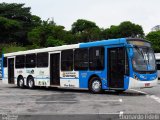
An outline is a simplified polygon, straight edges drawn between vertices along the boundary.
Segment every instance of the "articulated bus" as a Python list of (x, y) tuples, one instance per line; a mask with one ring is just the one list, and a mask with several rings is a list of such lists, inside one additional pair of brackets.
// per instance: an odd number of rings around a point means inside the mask
[(27, 87), (31, 89), (37, 86), (55, 87), (66, 88), (72, 88), (89, 89), (93, 93), (99, 93), (105, 90), (113, 90), (121, 92), (133, 88), (139, 88), (152, 87), (156, 85), (158, 80), (157, 75), (155, 57), (150, 42), (142, 39), (132, 38), (122, 38), (118, 39), (105, 40), (85, 43), (74, 44), (72, 45), (65, 45), (56, 47), (52, 47), (16, 52), (12, 53), (4, 54), (3, 63), (3, 83), (12, 84), (16, 84), (19, 88)]

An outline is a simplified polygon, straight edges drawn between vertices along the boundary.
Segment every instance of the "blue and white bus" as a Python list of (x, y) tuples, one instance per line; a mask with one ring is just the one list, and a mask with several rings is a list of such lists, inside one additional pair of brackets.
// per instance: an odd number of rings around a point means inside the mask
[(26, 86), (29, 88), (33, 88), (36, 86), (75, 88), (89, 89), (93, 93), (99, 93), (105, 90), (124, 91), (128, 89), (135, 88), (152, 87), (157, 84), (157, 74), (155, 58), (150, 42), (146, 41), (142, 39), (131, 39), (122, 38), (118, 39), (105, 40), (85, 43), (74, 44), (72, 45), (65, 45), (56, 47), (52, 47), (16, 52), (12, 53), (4, 54), (3, 73), (3, 82), (8, 84), (15, 84), (22, 88)]

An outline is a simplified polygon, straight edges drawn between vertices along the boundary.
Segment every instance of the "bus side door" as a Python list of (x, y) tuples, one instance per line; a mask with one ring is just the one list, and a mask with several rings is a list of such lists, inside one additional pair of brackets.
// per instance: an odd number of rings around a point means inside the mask
[(126, 55), (125, 48), (123, 47), (118, 47), (114, 48), (108, 48), (108, 65), (107, 63), (108, 71), (108, 78), (109, 88), (124, 88), (124, 83), (125, 67), (125, 53)]

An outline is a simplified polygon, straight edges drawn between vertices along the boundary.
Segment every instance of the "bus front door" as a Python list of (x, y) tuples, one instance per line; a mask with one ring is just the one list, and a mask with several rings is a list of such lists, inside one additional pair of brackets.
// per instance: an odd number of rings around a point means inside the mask
[(55, 85), (59, 86), (60, 84), (60, 71), (59, 67), (60, 63), (60, 53), (53, 53), (55, 54), (50, 54), (50, 85)]
[(125, 48), (123, 47), (118, 47), (116, 48), (108, 48), (108, 84), (109, 86), (107, 87), (112, 88), (124, 88), (124, 82), (125, 66)]
[(14, 84), (14, 58), (8, 58), (8, 83), (10, 84)]

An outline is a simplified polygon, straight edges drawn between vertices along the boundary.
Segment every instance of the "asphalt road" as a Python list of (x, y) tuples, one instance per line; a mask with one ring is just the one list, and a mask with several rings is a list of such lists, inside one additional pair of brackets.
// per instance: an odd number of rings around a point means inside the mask
[(2, 119), (0, 116), (0, 119), (4, 120), (8, 113), (13, 115), (9, 117), (15, 117), (20, 114), (21, 118), (15, 118), (20, 120), (25, 119), (30, 120), (32, 114), (32, 119), (46, 119), (44, 120), (50, 119), (54, 116), (51, 115), (56, 115), (56, 119), (67, 119), (69, 120), (71, 116), (77, 119), (82, 119), (86, 118), (88, 120), (93, 119), (100, 119), (100, 117), (106, 119), (106, 117), (101, 117), (107, 113), (109, 118), (112, 114), (111, 118), (115, 117), (112, 115), (129, 114), (160, 114), (160, 84), (153, 88), (137, 89), (125, 91), (124, 93), (117, 93), (113, 91), (107, 91), (102, 94), (92, 94), (86, 90), (72, 90), (68, 89), (48, 88), (37, 88), (33, 90), (27, 89), (22, 89), (18, 88), (14, 85), (8, 85), (0, 84), (0, 112), (2, 115)]

